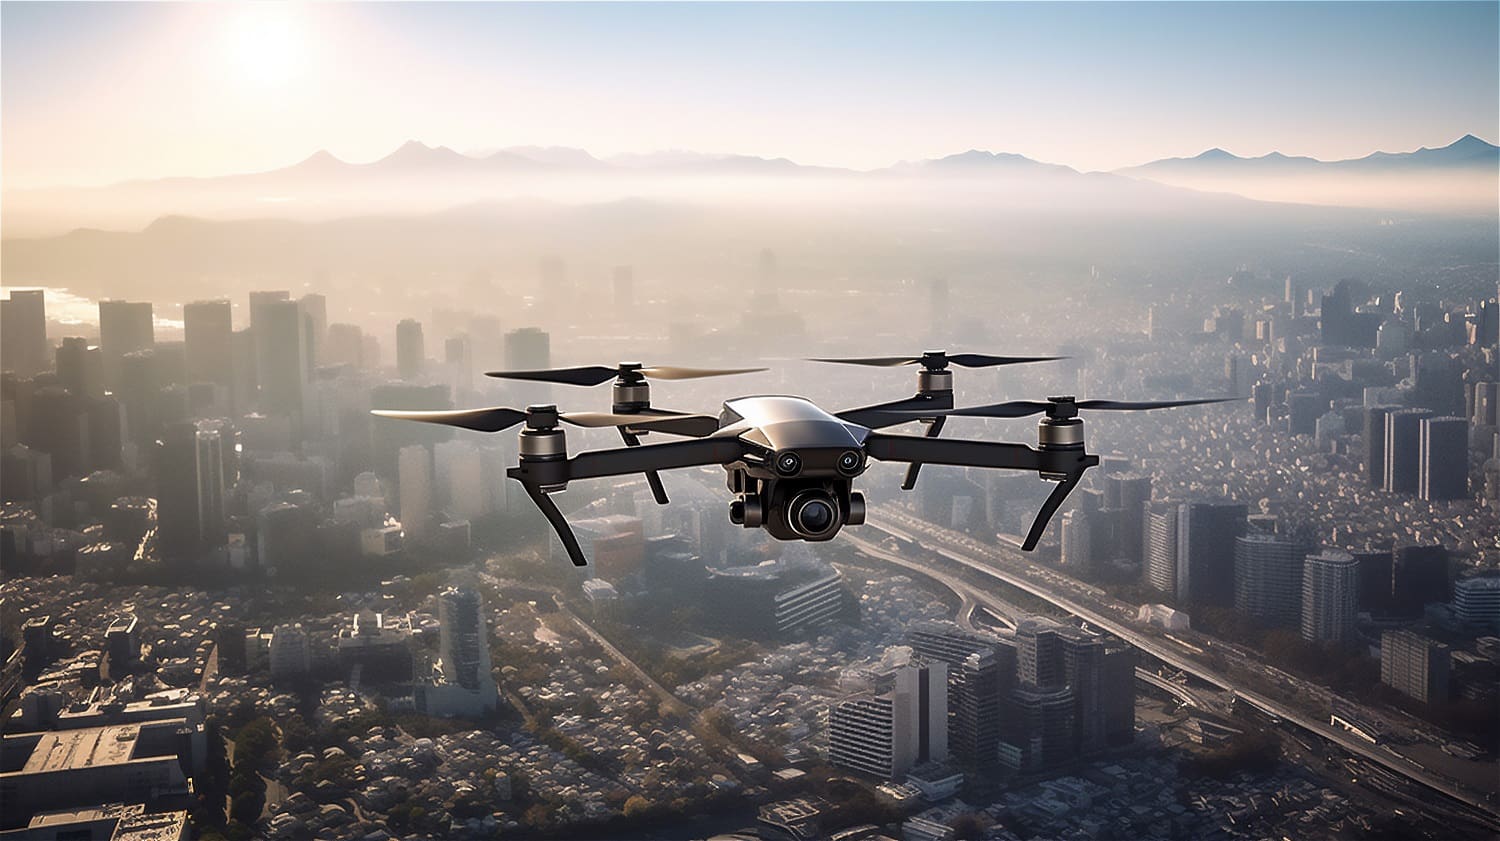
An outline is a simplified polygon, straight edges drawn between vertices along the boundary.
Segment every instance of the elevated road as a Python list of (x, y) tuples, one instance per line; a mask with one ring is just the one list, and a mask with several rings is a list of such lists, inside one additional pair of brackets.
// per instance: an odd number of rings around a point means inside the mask
[[(1471, 818), (1491, 829), (1500, 832), (1500, 817), (1492, 801), (1437, 776), (1409, 760), (1333, 726), (1320, 714), (1316, 716), (1237, 685), (1229, 676), (1185, 653), (1184, 649), (1138, 631), (1116, 616), (1062, 594), (1029, 576), (995, 564), (994, 560), (977, 557), (973, 548), (961, 546), (956, 539), (935, 526), (910, 518), (881, 517), (867, 521), (866, 527), (912, 543), (961, 566), (1014, 587), (1049, 602), (1137, 647), (1153, 657), (1226, 692), (1231, 692), (1287, 722), (1316, 735), (1373, 764), (1444, 795), (1472, 810)], [(1027, 562), (1001, 547), (985, 547), (988, 554), (1017, 566)]]

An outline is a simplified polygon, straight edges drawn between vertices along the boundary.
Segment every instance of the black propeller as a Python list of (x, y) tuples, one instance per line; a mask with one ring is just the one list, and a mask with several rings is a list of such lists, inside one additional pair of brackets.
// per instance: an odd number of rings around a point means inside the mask
[[(1049, 417), (1059, 419), (1076, 417), (1079, 410), (1090, 410), (1143, 411), (1166, 408), (1239, 401), (1245, 398), (1222, 398), (1158, 401), (1075, 400), (1071, 397), (1055, 397), (1045, 401), (1013, 401), (982, 406), (957, 408), (936, 413), (946, 416), (1001, 418), (1017, 418), (1046, 412)], [(897, 414), (908, 415), (914, 418), (935, 414), (930, 411), (923, 413), (913, 412)]]
[(882, 367), (895, 367), (920, 364), (930, 370), (943, 370), (949, 363), (972, 368), (1061, 360), (1068, 357), (1052, 356), (1022, 357), (1014, 356), (999, 356), (969, 353), (948, 354), (942, 351), (930, 351), (917, 356), (836, 358), (814, 358), (809, 361)]
[(632, 379), (645, 378), (661, 380), (680, 380), (731, 375), (763, 371), (768, 369), (762, 368), (734, 369), (705, 369), (669, 366), (643, 366), (638, 363), (622, 363), (616, 367), (596, 366), (585, 366), (555, 369), (487, 372), (486, 376), (509, 379), (536, 381), (583, 386), (593, 386), (618, 378)]
[(708, 423), (717, 424), (717, 419), (711, 416), (686, 414), (678, 415), (644, 416), (639, 414), (617, 414), (597, 412), (560, 413), (553, 410), (529, 412), (505, 407), (490, 407), (476, 409), (433, 411), (372, 410), (372, 414), (380, 417), (440, 424), (484, 432), (499, 432), (533, 418), (541, 422), (534, 424), (540, 427), (556, 426), (553, 418), (576, 426), (588, 428), (612, 427), (655, 428), (667, 429), (674, 425), (702, 425)]

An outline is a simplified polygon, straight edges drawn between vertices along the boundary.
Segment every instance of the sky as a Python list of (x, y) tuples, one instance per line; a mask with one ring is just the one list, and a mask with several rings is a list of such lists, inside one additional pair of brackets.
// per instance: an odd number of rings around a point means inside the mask
[(800, 163), (867, 169), (979, 147), (1097, 171), (1221, 147), (1245, 156), (1272, 152), (1334, 159), (1444, 145), (1470, 132), (1494, 143), (1500, 128), (1500, 3), (878, 3), (243, 4), (5, 3), (0, 6), (0, 177), (7, 188), (110, 183), (128, 179), (257, 171), (295, 163), (322, 148), (353, 163), (378, 159), (409, 138), (470, 152), (523, 144), (576, 146), (600, 155), (673, 149), (792, 158)]

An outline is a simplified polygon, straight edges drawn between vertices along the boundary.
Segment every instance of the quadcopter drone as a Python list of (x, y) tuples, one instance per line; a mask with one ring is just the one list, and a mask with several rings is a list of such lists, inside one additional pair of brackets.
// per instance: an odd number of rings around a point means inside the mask
[[(699, 369), (622, 363), (616, 367), (592, 366), (546, 370), (489, 372), (492, 377), (586, 386), (614, 380), (612, 412), (560, 412), (555, 405), (533, 405), (524, 410), (501, 407), (446, 411), (373, 411), (377, 416), (440, 424), (484, 432), (497, 432), (520, 425), (518, 462), (506, 475), (519, 482), (557, 534), (575, 566), (588, 565), (569, 524), (549, 495), (565, 489), (571, 481), (643, 473), (658, 504), (669, 502), (658, 471), (719, 464), (727, 471), (730, 522), (749, 528), (761, 528), (778, 540), (828, 541), (846, 525), (861, 525), (865, 519), (865, 497), (852, 487), (871, 459), (909, 464), (903, 489), (913, 489), (922, 463), (1032, 471), (1057, 484), (1039, 510), (1021, 547), (1033, 550), (1052, 517), (1099, 456), (1086, 453), (1080, 410), (1144, 410), (1222, 402), (1227, 399), (1128, 402), (1052, 397), (1045, 401), (1018, 401), (955, 409), (950, 364), (973, 368), (1050, 361), (1063, 357), (1013, 357), (928, 351), (919, 356), (815, 359), (811, 361), (883, 367), (918, 365), (918, 390), (911, 398), (830, 413), (805, 398), (793, 396), (748, 396), (726, 400), (718, 416), (659, 409), (651, 405), (649, 380), (677, 380), (748, 373), (767, 369)], [(947, 417), (1016, 418), (1040, 414), (1037, 445), (939, 438)], [(562, 423), (588, 428), (617, 427), (626, 446), (569, 455)], [(927, 426), (923, 436), (888, 434), (877, 430), (912, 422)], [(652, 431), (688, 439), (642, 446), (640, 436)]]

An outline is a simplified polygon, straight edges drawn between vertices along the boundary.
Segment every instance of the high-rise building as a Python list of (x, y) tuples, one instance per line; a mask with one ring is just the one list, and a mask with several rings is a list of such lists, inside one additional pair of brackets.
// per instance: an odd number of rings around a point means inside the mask
[(126, 354), (119, 361), (119, 377), (116, 388), (120, 403), (124, 411), (128, 439), (144, 449), (159, 436), (161, 424), (165, 419), (161, 417), (159, 400), (162, 385), (158, 363), (154, 350), (138, 350)]
[(274, 339), (270, 336), (270, 328), (267, 322), (268, 309), (271, 305), (290, 300), (289, 292), (282, 290), (251, 291), (249, 295), (250, 329), (254, 353), (253, 364), (246, 366), (252, 389), (258, 389), (263, 381), (270, 363), (269, 356)]
[(1492, 427), (1500, 425), (1500, 382), (1475, 382), (1473, 386), (1472, 409), (1471, 417), (1475, 425)]
[(947, 665), (949, 678), (948, 695), (950, 713), (948, 743), (954, 758), (967, 765), (986, 766), (998, 761), (998, 748), (1005, 705), (1015, 679), (1016, 649), (1014, 638), (1003, 638), (994, 634), (965, 630), (950, 622), (922, 622), (908, 632), (907, 641), (916, 653), (930, 662), (942, 662)]
[(118, 300), (101, 300), (99, 304), (100, 347), (103, 357), (104, 378), (106, 386), (115, 391), (121, 388), (123, 359), (127, 353), (151, 349), (155, 345), (154, 336), (153, 308), (151, 302), (130, 302)]
[(1288, 397), (1288, 404), (1290, 415), (1290, 434), (1313, 436), (1316, 431), (1316, 421), (1328, 408), (1329, 402), (1316, 392), (1293, 392)]
[(1183, 502), (1178, 514), (1176, 598), (1180, 605), (1232, 607), (1234, 594), (1234, 575), (1233, 570), (1235, 539), (1244, 532), (1247, 507), (1243, 503), (1221, 502)]
[(1398, 547), (1393, 551), (1390, 602), (1390, 616), (1406, 618), (1422, 617), (1426, 605), (1447, 602), (1451, 593), (1451, 579), (1449, 567), (1449, 553), (1442, 544), (1406, 545)]
[(1460, 622), (1470, 625), (1500, 627), (1500, 576), (1476, 576), (1459, 580), (1454, 586), (1453, 605), (1454, 615)]
[(279, 625), (273, 629), (269, 645), (269, 666), (273, 678), (293, 678), (307, 673), (311, 667), (311, 652), (308, 636), (301, 623)]
[(466, 440), (453, 440), (439, 443), (434, 448), (434, 464), (437, 488), (441, 505), (451, 514), (460, 519), (475, 520), (491, 512), (487, 504), (490, 496), (485, 492), (483, 480), (483, 466), (478, 447)]
[(457, 393), (472, 391), (474, 384), (473, 374), (474, 370), (472, 346), (472, 340), (468, 334), (459, 334), (446, 339), (444, 345), (444, 359), (448, 385)]
[(1049, 687), (1061, 685), (1065, 682), (1061, 653), (1061, 626), (1052, 620), (1036, 616), (1020, 619), (1015, 630), (1017, 653), (1017, 683), (1037, 687)]
[(1135, 648), (1114, 637), (1106, 637), (1104, 642), (1102, 706), (1104, 711), (1106, 740), (1109, 745), (1123, 745), (1133, 742), (1135, 731), (1136, 670), (1139, 656)]
[(24, 376), (30, 376), (48, 370), (51, 355), (46, 334), (45, 295), (44, 290), (30, 290), (12, 289), (8, 298), (0, 301), (0, 365), (5, 370)]
[(1145, 514), (1152, 495), (1152, 481), (1149, 475), (1133, 472), (1108, 474), (1104, 478), (1104, 498), (1103, 511), (1119, 512), (1111, 518), (1110, 542), (1115, 547), (1107, 561), (1123, 559), (1135, 567), (1140, 567), (1143, 560)]
[(1383, 473), (1384, 489), (1389, 492), (1406, 493), (1417, 493), (1420, 483), (1421, 449), (1421, 420), (1432, 416), (1432, 412), (1426, 409), (1409, 408), (1392, 410), (1386, 417), (1385, 464)]
[(235, 378), (235, 364), (231, 304), (227, 299), (190, 302), (183, 307), (187, 377), (188, 383), (211, 383), (222, 388), (226, 400), (233, 406)]
[(840, 620), (850, 613), (851, 600), (842, 575), (836, 568), (820, 564), (800, 566), (768, 562), (763, 564), (710, 570), (704, 589), (705, 607), (717, 622), (745, 636), (790, 636)]
[[(525, 327), (506, 333), (504, 341), (504, 362), (506, 370), (535, 370), (551, 368), (550, 335), (536, 327)], [(509, 385), (516, 400), (515, 405), (521, 407), (551, 402), (551, 387), (544, 383), (516, 382)]]
[(1352, 638), (1356, 614), (1357, 588), (1357, 561), (1350, 553), (1334, 549), (1327, 549), (1305, 557), (1303, 575), (1301, 633), (1304, 639), (1313, 642), (1341, 642)]
[(414, 381), (420, 378), (424, 372), (426, 359), (425, 352), (425, 342), (421, 323), (414, 319), (407, 318), (398, 323), (396, 332), (397, 344), (397, 361), (398, 375), (402, 380)]
[(407, 538), (420, 540), (429, 534), (433, 509), (432, 458), (427, 448), (419, 444), (401, 448), (398, 459), (399, 507), (400, 520)]
[(1450, 651), (1446, 645), (1408, 630), (1386, 630), (1381, 635), (1381, 682), (1422, 703), (1439, 704), (1447, 701), (1449, 694)]
[(1076, 754), (1087, 754), (1099, 751), (1106, 747), (1106, 720), (1104, 670), (1105, 645), (1102, 638), (1069, 626), (1060, 633), (1063, 678), (1072, 693), (1074, 708), (1074, 734), (1073, 749)]
[(1366, 458), (1365, 463), (1367, 477), (1370, 486), (1376, 488), (1385, 488), (1386, 442), (1386, 428), (1388, 415), (1399, 407), (1384, 405), (1377, 405), (1365, 408), (1363, 435)]
[(1294, 535), (1252, 534), (1236, 538), (1235, 560), (1235, 609), (1266, 627), (1297, 627), (1301, 616), (1304, 559), (1314, 548)]
[(450, 588), (438, 595), (440, 628), (439, 661), (431, 679), (419, 682), (415, 689), (418, 707), (429, 715), (478, 717), (498, 707), (498, 694), (492, 671), (489, 648), (489, 637), (480, 594), (471, 588)]
[(899, 647), (887, 651), (879, 672), (871, 676), (872, 687), (832, 705), (828, 719), (828, 757), (831, 765), (886, 779), (898, 779), (914, 767), (928, 761), (947, 760), (948, 681), (946, 664), (913, 658), (909, 648)]
[(261, 324), (255, 328), (259, 332), (261, 368), (259, 374), (260, 406), (265, 413), (285, 416), (290, 421), (294, 436), (300, 436), (308, 382), (306, 348), (306, 332), (300, 305), (294, 301), (282, 299), (264, 302), (260, 308)]
[(1063, 514), (1059, 527), (1061, 548), (1060, 564), (1074, 576), (1089, 573), (1093, 563), (1092, 531), (1089, 517), (1080, 508)]
[(59, 384), (78, 397), (93, 399), (102, 398), (105, 394), (103, 375), (103, 354), (98, 347), (90, 345), (87, 339), (80, 337), (68, 337), (63, 339), (56, 353), (56, 370)]
[(371, 360), (367, 365), (362, 358), (363, 332), (358, 325), (344, 323), (335, 323), (328, 326), (326, 349), (319, 362), (326, 365), (347, 365), (355, 369), (374, 366), (379, 360)]
[(1176, 589), (1178, 554), (1178, 518), (1181, 504), (1174, 502), (1151, 503), (1145, 514), (1144, 557), (1143, 567), (1145, 584), (1155, 590), (1169, 595), (1175, 595)]
[(307, 367), (309, 374), (319, 366), (326, 364), (324, 359), (328, 326), (326, 297), (317, 293), (308, 293), (298, 299), (303, 315)]
[(1455, 500), (1468, 498), (1468, 421), (1459, 417), (1431, 417), (1420, 420), (1420, 446), (1418, 495), (1425, 500)]
[(1072, 690), (1066, 686), (1043, 688), (1023, 684), (1012, 692), (1010, 717), (999, 749), (1001, 761), (1004, 766), (1023, 772), (1033, 772), (1056, 766), (1074, 756), (1075, 734), (1075, 707)]
[(46, 386), (36, 390), (31, 397), (31, 421), (25, 441), (37, 450), (51, 457), (51, 477), (58, 481), (85, 473), (91, 466), (88, 415), (88, 401), (58, 386)]

